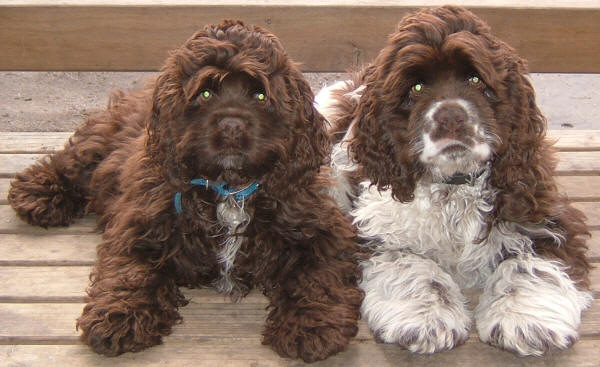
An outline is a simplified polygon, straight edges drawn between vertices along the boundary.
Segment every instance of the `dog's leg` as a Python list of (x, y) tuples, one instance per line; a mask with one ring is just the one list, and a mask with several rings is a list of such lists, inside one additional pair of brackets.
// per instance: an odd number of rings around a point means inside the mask
[[(99, 253), (99, 260), (91, 276), (92, 285), (87, 289), (89, 300), (77, 322), (77, 328), (82, 331), (81, 340), (90, 346), (98, 353), (110, 356), (115, 356), (125, 352), (134, 352), (161, 343), (161, 337), (170, 334), (172, 326), (181, 320), (177, 308), (187, 303), (177, 286), (175, 280), (166, 272), (155, 268), (152, 264), (139, 262), (141, 260), (125, 255), (117, 256), (113, 253), (109, 256), (104, 256)], [(108, 247), (115, 245), (105, 243), (100, 246)]]
[(364, 295), (356, 284), (360, 270), (354, 258), (356, 247), (353, 230), (331, 200), (323, 200), (331, 203), (330, 211), (325, 208), (315, 209), (320, 203), (304, 207), (305, 218), (316, 218), (296, 223), (297, 229), (291, 229), (282, 225), (276, 226), (282, 232), (271, 234), (268, 242), (273, 249), (273, 244), (281, 244), (282, 253), (265, 279), (266, 293), (270, 298), (270, 312), (267, 318), (263, 344), (271, 345), (280, 355), (293, 358), (301, 358), (307, 362), (321, 360), (344, 349), (351, 338), (355, 336), (358, 330), (357, 321), (360, 315), (360, 305)]
[(362, 263), (363, 277), (360, 286), (366, 293), (361, 309), (363, 317), (377, 338), (386, 343), (396, 343), (415, 353), (431, 353), (452, 348), (466, 341), (471, 322), (469, 313), (465, 306), (466, 301), (459, 288), (452, 278), (433, 261), (419, 256), (398, 251), (390, 251), (373, 256)]
[(85, 125), (78, 129), (62, 150), (45, 158), (16, 175), (11, 185), (7, 199), (20, 218), (31, 224), (45, 227), (49, 226), (68, 225), (76, 218), (82, 216), (87, 203), (88, 185), (92, 174), (98, 163), (105, 158), (109, 151), (109, 142), (118, 122), (113, 121), (109, 110), (95, 115), (88, 120)]
[(271, 311), (268, 316), (263, 343), (271, 345), (280, 355), (293, 358), (302, 358), (306, 363), (324, 359), (343, 350), (351, 338), (355, 336), (358, 330), (357, 323), (362, 295), (358, 287), (343, 283), (340, 279), (348, 276), (343, 274), (350, 265), (340, 261), (332, 261), (331, 263), (304, 269), (298, 273), (296, 279), (289, 279), (280, 289), (273, 293), (270, 305)]
[(488, 280), (475, 312), (477, 328), (481, 341), (516, 352), (521, 355), (533, 355), (538, 356), (551, 349), (563, 349), (569, 347), (578, 337), (578, 329), (582, 311), (590, 305), (591, 297), (589, 293), (577, 290), (560, 263), (531, 255), (525, 255), (503, 261)]

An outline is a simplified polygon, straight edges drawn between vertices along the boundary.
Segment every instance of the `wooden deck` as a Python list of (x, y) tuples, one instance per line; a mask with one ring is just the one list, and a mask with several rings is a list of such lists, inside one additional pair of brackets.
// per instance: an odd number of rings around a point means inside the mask
[[(98, 356), (79, 342), (75, 324), (84, 304), (84, 293), (100, 236), (93, 232), (94, 217), (85, 218), (69, 227), (46, 230), (28, 225), (16, 218), (5, 199), (11, 175), (44, 155), (61, 147), (69, 133), (0, 133), (0, 366), (141, 366), (292, 366), (304, 363), (280, 358), (271, 349), (260, 344), (260, 334), (266, 314), (266, 299), (255, 291), (240, 303), (233, 304), (226, 298), (211, 290), (188, 290), (184, 292), (192, 302), (181, 310), (184, 320), (161, 345), (138, 353), (128, 353), (116, 358)], [(540, 358), (522, 358), (481, 343), (475, 334), (463, 345), (451, 351), (428, 356), (412, 354), (396, 346), (379, 344), (374, 341), (365, 323), (361, 320), (360, 331), (346, 351), (315, 365), (338, 366), (488, 366), (600, 366), (600, 269), (596, 268), (591, 274), (595, 299), (590, 309), (584, 313), (580, 339), (571, 349)], [(597, 267), (600, 260), (600, 131), (551, 131), (551, 136), (558, 139), (560, 159), (557, 179), (566, 192), (587, 215), (589, 224), (593, 231), (588, 256)]]

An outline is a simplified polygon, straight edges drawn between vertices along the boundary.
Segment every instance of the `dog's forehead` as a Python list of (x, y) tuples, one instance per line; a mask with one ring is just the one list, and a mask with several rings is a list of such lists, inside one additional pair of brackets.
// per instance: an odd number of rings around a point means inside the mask
[(251, 76), (246, 73), (240, 72), (234, 72), (225, 74), (221, 82), (220, 89), (226, 89), (230, 91), (245, 91), (249, 89), (255, 89), (261, 86), (260, 82)]

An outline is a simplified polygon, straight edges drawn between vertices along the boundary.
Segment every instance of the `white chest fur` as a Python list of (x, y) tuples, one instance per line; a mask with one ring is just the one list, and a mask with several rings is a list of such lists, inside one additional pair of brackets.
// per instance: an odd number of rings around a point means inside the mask
[(243, 202), (236, 202), (234, 198), (230, 196), (218, 204), (216, 210), (218, 222), (224, 233), (225, 239), (221, 244), (217, 256), (217, 260), (221, 267), (220, 272), (220, 278), (216, 281), (214, 285), (220, 292), (227, 293), (232, 293), (236, 286), (234, 278), (230, 275), (234, 266), (235, 258), (238, 251), (244, 240), (242, 235), (251, 219), (250, 214), (245, 210)]
[(424, 184), (420, 182), (416, 187), (414, 200), (408, 203), (402, 203), (392, 198), (390, 190), (379, 191), (368, 182), (362, 183), (363, 191), (355, 202), (355, 208), (351, 213), (362, 236), (371, 239), (370, 246), (377, 252), (400, 250), (433, 260), (449, 273), (460, 286), (464, 288), (480, 285), (494, 270), (503, 257), (503, 253), (519, 254), (531, 252), (531, 240), (527, 237), (519, 234), (513, 224), (501, 222), (489, 226), (496, 191), (487, 187), (486, 182), (490, 173), (486, 172), (471, 185)]

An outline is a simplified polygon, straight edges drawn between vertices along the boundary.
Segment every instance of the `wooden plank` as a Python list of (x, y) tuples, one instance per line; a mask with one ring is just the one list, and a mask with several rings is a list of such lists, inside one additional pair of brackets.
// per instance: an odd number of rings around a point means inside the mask
[[(100, 234), (78, 235), (72, 235), (62, 234), (56, 235), (44, 234), (40, 235), (22, 234), (0, 234), (0, 266), (62, 266), (93, 265), (96, 257), (95, 249), (101, 240)], [(588, 255), (591, 261), (600, 262), (600, 231), (592, 231), (592, 237), (588, 241), (589, 250)]]
[[(85, 290), (89, 283), (88, 278), (93, 267), (89, 266), (0, 266), (0, 302), (33, 302), (37, 303), (44, 302), (83, 302), (85, 298)], [(199, 303), (226, 303), (230, 301), (230, 297), (216, 292), (213, 288), (203, 289), (193, 289), (181, 288), (187, 298)], [(266, 305), (266, 299), (259, 291), (253, 291), (238, 303), (258, 303)]]
[[(81, 314), (84, 303), (0, 303), (0, 318), (3, 322), (0, 326), (0, 344), (4, 344), (10, 340), (19, 341), (19, 344), (44, 341), (49, 342), (67, 342), (75, 340), (78, 334), (74, 326), (75, 321)], [(193, 300), (187, 305), (179, 310), (185, 322), (176, 326), (172, 338), (178, 339), (201, 338), (226, 338), (234, 334), (237, 338), (248, 338), (259, 337), (268, 312), (264, 304), (242, 303), (200, 303)], [(594, 300), (592, 306), (583, 313), (581, 326), (579, 330), (581, 337), (593, 337), (600, 336), (600, 301)], [(355, 339), (363, 341), (370, 341), (373, 337), (365, 321), (359, 320), (359, 331)], [(472, 329), (470, 338), (477, 338), (476, 331)]]
[(72, 134), (71, 132), (0, 132), (0, 153), (49, 153), (61, 149)]
[[(555, 176), (561, 192), (566, 193), (572, 201), (600, 201), (600, 176)], [(7, 178), (0, 178), (0, 204), (8, 204), (6, 199), (11, 179)]]
[[(0, 344), (17, 341), (21, 344), (28, 344), (32, 342), (67, 342), (76, 340), (78, 333), (75, 328), (75, 321), (81, 314), (84, 303), (0, 303), (0, 338)], [(227, 338), (233, 335), (237, 338), (251, 338), (260, 336), (268, 312), (263, 304), (241, 303), (200, 303), (193, 300), (186, 306), (179, 309), (184, 321), (175, 327), (171, 339), (207, 338)], [(583, 313), (579, 332), (582, 337), (593, 337), (600, 336), (600, 300), (594, 300), (590, 308)], [(371, 341), (373, 337), (365, 320), (359, 320), (359, 331), (355, 339), (362, 341)], [(477, 338), (474, 328), (471, 332), (471, 338)]]
[(600, 261), (600, 231), (595, 230), (597, 231), (591, 231), (591, 237), (587, 242), (589, 249), (587, 253), (587, 257), (592, 261), (596, 262)]
[[(75, 321), (81, 314), (84, 303), (0, 303), (0, 319), (3, 321), (0, 326), (0, 343), (5, 345), (7, 337), (26, 342), (30, 340), (63, 341), (76, 340), (79, 334), (75, 328)], [(180, 312), (185, 321), (174, 328), (174, 337), (181, 339), (193, 337), (226, 338), (232, 336), (259, 338), (267, 313), (263, 304), (239, 304), (231, 303), (211, 304), (197, 303), (193, 301), (186, 306), (181, 308)]]
[[(127, 353), (115, 358), (107, 358), (96, 354), (84, 345), (0, 345), (0, 359), (7, 362), (9, 366), (17, 366), (30, 367), (34, 366), (53, 367), (75, 366), (82, 367), (114, 367), (115, 363), (123, 367), (145, 366), (149, 367), (216, 366), (232, 367), (247, 366), (273, 367), (305, 365), (297, 360), (283, 359), (266, 346), (262, 346), (259, 339), (233, 338), (229, 340), (193, 340), (172, 342), (168, 336), (162, 345), (156, 346), (138, 353)], [(316, 367), (344, 367), (367, 366), (396, 367), (400, 365), (408, 365), (412, 367), (455, 366), (475, 367), (484, 366), (520, 367), (561, 367), (566, 366), (589, 367), (597, 367), (597, 352), (600, 348), (600, 340), (586, 339), (578, 341), (572, 348), (542, 357), (519, 357), (513, 354), (473, 340), (451, 351), (427, 355), (414, 354), (396, 345), (352, 342), (346, 350), (323, 361), (310, 364)]]
[[(591, 152), (559, 152), (558, 156), (560, 160), (557, 167), (557, 175), (600, 175), (600, 151), (595, 151)], [(14, 173), (18, 172), (29, 166), (45, 156), (44, 154), (0, 154), (0, 178), (14, 177)]]
[[(169, 50), (177, 47), (195, 31), (205, 24), (214, 23), (224, 18), (237, 18), (268, 28), (280, 37), (289, 54), (302, 63), (304, 71), (344, 71), (370, 61), (379, 51), (401, 17), (408, 12), (433, 3), (421, 1), (411, 3), (386, 1), (356, 3), (349, 1), (322, 1), (316, 4), (305, 2), (262, 1), (254, 3), (240, 1), (155, 2), (146, 0), (134, 3), (130, 1), (111, 2), (107, 1), (56, 6), (49, 2), (6, 2), (0, 8), (0, 69), (13, 70), (155, 70), (161, 65)], [(541, 7), (524, 6), (520, 3), (458, 1), (454, 3), (467, 5), (490, 24), (496, 34), (513, 46), (527, 59), (532, 70), (538, 72), (599, 72), (600, 65), (594, 61), (600, 53), (600, 47), (598, 42), (600, 9), (595, 2), (583, 3), (577, 8), (565, 0)]]
[(0, 177), (5, 178), (12, 178), (15, 173), (20, 171), (35, 163), (45, 156), (44, 154), (0, 154)]
[[(63, 6), (86, 5), (90, 6), (127, 5), (152, 5), (156, 6), (161, 5), (214, 5), (214, 0), (83, 0), (61, 0), (58, 4)], [(527, 4), (527, 8), (560, 8), (564, 7), (579, 8), (590, 8), (597, 4), (597, 0), (538, 0)], [(366, 4), (374, 6), (384, 6), (397, 4), (397, 0), (311, 0), (309, 4), (313, 6), (352, 5), (358, 3)], [(452, 3), (467, 6), (512, 7), (523, 6), (522, 0), (456, 0)], [(57, 2), (53, 0), (0, 0), (0, 5), (19, 5), (40, 6), (57, 5)], [(306, 5), (306, 0), (261, 0), (259, 4), (266, 5)], [(423, 0), (404, 0), (403, 4), (415, 7), (424, 4)], [(430, 0), (425, 3), (429, 6), (439, 6), (447, 4), (447, 0)], [(229, 5), (238, 5), (242, 3), (240, 0), (220, 0), (218, 4)]]
[(97, 234), (71, 235), (59, 234), (60, 235), (40, 234), (36, 235), (32, 234), (0, 234), (0, 266), (58, 266), (93, 265), (96, 258), (96, 247), (101, 241), (101, 236)]
[(7, 198), (8, 192), (10, 185), (10, 181), (12, 180), (5, 178), (0, 178), (0, 205), (4, 205), (7, 204)]
[(561, 192), (566, 193), (571, 201), (600, 201), (600, 176), (555, 176), (557, 183)]
[(7, 205), (0, 205), (0, 234), (34, 234), (38, 235), (77, 234), (86, 234), (93, 233), (95, 230), (96, 219), (94, 215), (90, 215), (80, 219), (76, 219), (74, 223), (67, 227), (53, 227), (46, 229), (36, 226), (32, 226), (18, 218), (11, 207)]
[(562, 151), (583, 151), (600, 150), (600, 130), (548, 130), (547, 137), (552, 140), (556, 140), (555, 147)]
[[(45, 229), (30, 225), (18, 219), (10, 207), (5, 205), (0, 205), (0, 260), (0, 264), (25, 265), (30, 264), (77, 265), (88, 264), (93, 261), (93, 250), (100, 241), (100, 234), (92, 234), (94, 230), (95, 217), (91, 216), (81, 219), (69, 227), (61, 227)], [(590, 249), (589, 256), (595, 261), (600, 258), (600, 203), (596, 202), (578, 202), (573, 204), (588, 216), (588, 225), (593, 229), (591, 238), (588, 242)], [(38, 246), (39, 241), (43, 243)]]
[[(22, 233), (33, 234), (85, 234), (94, 232), (95, 226), (95, 215), (90, 215), (81, 219), (77, 219), (74, 223), (67, 227), (53, 227), (46, 229), (39, 227), (30, 225), (18, 218), (12, 209), (7, 205), (0, 205), (0, 234), (18, 234)], [(575, 202), (573, 205), (584, 212), (587, 217), (587, 224), (593, 230), (600, 229), (600, 202)]]
[[(61, 149), (72, 134), (71, 132), (0, 132), (0, 153), (49, 153)], [(581, 151), (600, 150), (600, 130), (548, 130), (548, 138), (552, 140), (556, 140), (555, 147), (563, 151)]]
[[(37, 302), (83, 302), (85, 295), (84, 290), (88, 285), (88, 276), (91, 270), (90, 266), (38, 266), (34, 267), (16, 266), (5, 266), (0, 268), (0, 302)], [(600, 294), (600, 271), (597, 267), (592, 269), (590, 276), (593, 291), (596, 295)], [(186, 290), (186, 294), (190, 297), (210, 298), (210, 293), (194, 293), (200, 290)], [(213, 295), (222, 300), (226, 298), (213, 292)], [(246, 300), (255, 302), (256, 298)], [(206, 290), (206, 292), (212, 292), (212, 290)]]
[(594, 151), (592, 152), (559, 152), (558, 156), (560, 160), (558, 163), (556, 170), (557, 175), (600, 175), (600, 151)]
[(576, 202), (572, 205), (585, 213), (584, 214), (588, 217), (586, 222), (590, 229), (595, 230), (600, 229), (600, 202)]
[(33, 267), (11, 266), (0, 267), (0, 302), (84, 302), (85, 290), (89, 283), (88, 278), (91, 270), (91, 266), (43, 266)]

